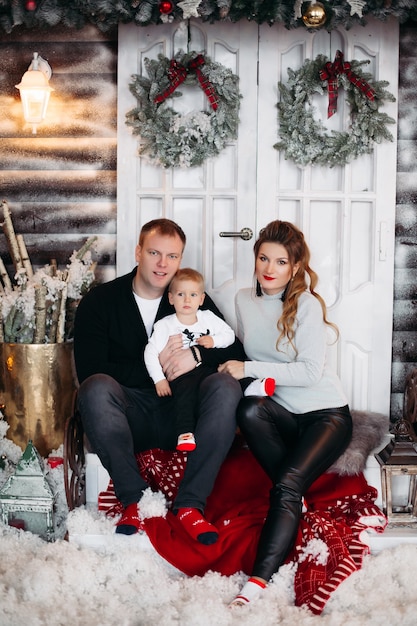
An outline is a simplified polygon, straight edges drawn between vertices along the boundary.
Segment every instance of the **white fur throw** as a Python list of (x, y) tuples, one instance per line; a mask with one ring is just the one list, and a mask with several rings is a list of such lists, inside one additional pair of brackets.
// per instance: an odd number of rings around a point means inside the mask
[(327, 471), (341, 475), (357, 475), (364, 471), (369, 454), (382, 443), (384, 437), (389, 431), (389, 416), (373, 412), (352, 410), (351, 412), (353, 423), (353, 432), (351, 441), (347, 449)]

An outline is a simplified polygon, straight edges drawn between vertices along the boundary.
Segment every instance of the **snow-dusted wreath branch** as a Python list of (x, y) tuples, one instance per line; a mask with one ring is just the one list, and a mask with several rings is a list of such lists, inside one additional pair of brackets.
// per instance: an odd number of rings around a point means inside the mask
[[(307, 60), (297, 72), (288, 67), (288, 84), (279, 83), (281, 98), (278, 104), (279, 135), (280, 141), (273, 146), (278, 150), (283, 151), (286, 159), (292, 160), (299, 165), (315, 164), (332, 166), (345, 164), (364, 154), (372, 152), (374, 143), (380, 143), (384, 140), (392, 141), (393, 137), (385, 125), (395, 123), (394, 119), (379, 111), (379, 106), (383, 104), (384, 100), (395, 101), (395, 97), (384, 88), (389, 84), (386, 80), (372, 82), (372, 75), (362, 72), (361, 67), (369, 61), (358, 61), (344, 62), (342, 54), (339, 50), (333, 63), (323, 55), (317, 56), (315, 60)], [(337, 97), (339, 87), (343, 87), (350, 110), (350, 121), (349, 130), (327, 133), (321, 121), (317, 119), (311, 101), (313, 94), (328, 94), (329, 99), (328, 118), (337, 111)]]
[[(160, 54), (157, 60), (144, 59), (144, 64), (148, 76), (134, 75), (129, 88), (138, 101), (138, 106), (126, 114), (126, 124), (132, 127), (132, 132), (140, 137), (139, 154), (148, 156), (152, 162), (168, 167), (190, 167), (200, 165), (209, 157), (217, 156), (227, 143), (237, 138), (240, 102), (241, 95), (238, 88), (238, 76), (234, 75), (231, 70), (201, 54), (194, 52), (184, 53), (181, 49), (172, 60)], [(189, 112), (183, 115), (175, 111), (168, 103), (168, 99), (182, 96), (177, 87), (182, 84), (187, 85), (196, 85), (205, 92), (207, 104), (207, 110)]]

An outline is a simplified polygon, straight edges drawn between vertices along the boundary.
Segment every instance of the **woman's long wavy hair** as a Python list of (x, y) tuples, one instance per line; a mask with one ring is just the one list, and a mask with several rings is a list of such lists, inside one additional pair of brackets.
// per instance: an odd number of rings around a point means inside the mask
[[(307, 290), (320, 302), (322, 309), (324, 322), (335, 331), (337, 337), (339, 333), (337, 326), (327, 319), (327, 309), (323, 298), (315, 291), (318, 281), (318, 276), (310, 266), (310, 251), (305, 241), (303, 233), (292, 223), (275, 219), (259, 232), (259, 236), (254, 246), (255, 263), (258, 257), (260, 248), (263, 243), (274, 243), (281, 244), (287, 250), (291, 271), (299, 263), (298, 270), (287, 285), (282, 296), (283, 306), (282, 313), (277, 323), (279, 334), (276, 345), (277, 349), (282, 338), (286, 338), (295, 347), (293, 343), (295, 332), (295, 322), (298, 306), (298, 301), (301, 294)], [(260, 284), (256, 280), (256, 295), (261, 297), (262, 293)]]

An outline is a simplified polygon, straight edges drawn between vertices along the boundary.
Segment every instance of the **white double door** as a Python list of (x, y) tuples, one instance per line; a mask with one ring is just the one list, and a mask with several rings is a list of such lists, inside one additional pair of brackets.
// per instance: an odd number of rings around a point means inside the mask
[[(319, 290), (327, 302), (330, 319), (339, 325), (340, 341), (329, 348), (329, 358), (340, 375), (352, 409), (389, 412), (392, 332), (396, 149), (395, 141), (379, 144), (372, 155), (361, 157), (345, 167), (298, 167), (272, 147), (278, 139), (277, 103), (279, 81), (287, 81), (287, 68), (298, 69), (306, 59), (322, 53), (332, 59), (337, 49), (343, 50), (345, 59), (370, 60), (368, 71), (378, 80), (388, 80), (390, 91), (396, 95), (398, 75), (398, 26), (394, 23), (376, 23), (348, 31), (308, 33), (302, 29), (288, 31), (279, 25), (259, 27), (251, 22), (204, 24), (197, 19), (189, 25), (162, 25), (145, 28), (122, 24), (119, 31), (118, 82), (118, 207), (117, 259), (118, 275), (130, 270), (134, 262), (134, 251), (141, 225), (151, 219), (164, 216), (176, 220), (186, 232), (187, 242), (183, 265), (198, 268), (206, 277), (206, 287), (230, 323), (234, 324), (234, 294), (238, 288), (253, 285), (253, 244), (260, 227), (277, 218), (294, 222), (304, 231), (312, 253), (312, 266), (320, 276)], [(238, 140), (198, 168), (164, 170), (137, 155), (138, 139), (125, 124), (125, 115), (136, 103), (128, 88), (132, 75), (144, 73), (143, 58), (156, 58), (159, 52), (170, 58), (180, 49), (201, 52), (228, 67), (239, 76), (239, 88), (242, 95)], [(208, 107), (204, 93), (196, 87), (182, 87), (182, 107), (186, 101), (193, 111)], [(350, 120), (342, 91), (338, 100), (338, 113), (331, 122), (335, 130), (342, 129)], [(324, 96), (313, 102), (324, 123), (327, 102)], [(384, 103), (384, 110), (396, 120), (396, 103)], [(251, 239), (243, 239), (238, 235), (242, 230), (254, 232)], [(226, 232), (237, 236), (219, 236)]]

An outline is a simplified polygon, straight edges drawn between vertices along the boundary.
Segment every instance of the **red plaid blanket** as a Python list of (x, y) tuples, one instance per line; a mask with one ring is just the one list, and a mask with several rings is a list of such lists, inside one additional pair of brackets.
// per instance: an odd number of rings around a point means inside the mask
[[(368, 485), (363, 475), (342, 477), (335, 474), (323, 474), (312, 486), (306, 495), (307, 512), (303, 514), (295, 546), (287, 560), (298, 562), (295, 577), (295, 600), (297, 606), (306, 605), (314, 614), (320, 614), (333, 591), (352, 573), (361, 568), (363, 556), (369, 553), (369, 548), (362, 540), (362, 534), (369, 528), (382, 533), (387, 522), (379, 508), (375, 506), (376, 490)], [(259, 536), (268, 506), (270, 482), (248, 449), (236, 446), (224, 462), (205, 510), (205, 517), (219, 529), (219, 539), (214, 545), (204, 546), (191, 539), (173, 514), (169, 510), (166, 517), (153, 517), (144, 520), (144, 528), (157, 552), (178, 569), (190, 576), (202, 576), (209, 570), (228, 575), (241, 571), (250, 575)], [(174, 499), (185, 468), (187, 454), (156, 449), (138, 455), (138, 463), (141, 473), (152, 489), (162, 491), (170, 502)], [(99, 493), (99, 509), (111, 514), (122, 512), (110, 482), (107, 492)]]

